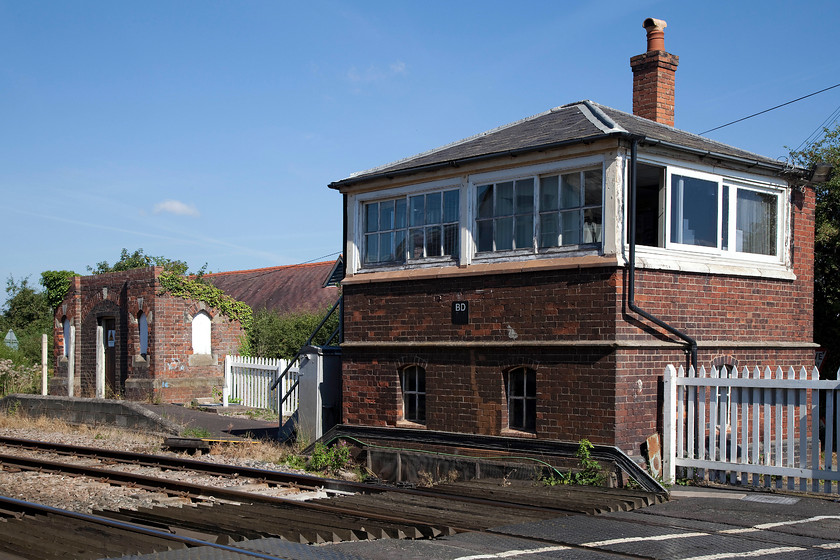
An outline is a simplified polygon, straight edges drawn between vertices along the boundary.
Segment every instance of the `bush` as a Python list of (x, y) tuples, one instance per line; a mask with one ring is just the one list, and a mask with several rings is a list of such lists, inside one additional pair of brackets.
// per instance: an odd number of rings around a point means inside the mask
[(38, 392), (39, 388), (41, 369), (39, 365), (17, 365), (10, 359), (0, 358), (0, 398), (15, 393), (34, 393)]
[[(326, 310), (319, 313), (296, 313), (280, 316), (273, 312), (265, 309), (261, 309), (255, 313), (252, 326), (248, 334), (248, 347), (252, 355), (269, 358), (293, 359), (326, 314)], [(338, 326), (338, 313), (334, 313), (311, 343), (315, 345), (323, 345)]]

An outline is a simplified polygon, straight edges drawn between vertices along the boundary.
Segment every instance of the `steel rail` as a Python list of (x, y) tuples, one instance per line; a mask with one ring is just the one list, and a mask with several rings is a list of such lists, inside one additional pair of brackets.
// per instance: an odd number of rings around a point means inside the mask
[(205, 546), (267, 560), (285, 560), (283, 558), (233, 546), (221, 544), (176, 534), (141, 525), (124, 522), (90, 514), (80, 513), (25, 501), (0, 495), (0, 503), (10, 510), (26, 514), (55, 515), (76, 520), (83, 523), (89, 523), (108, 527), (181, 543), (191, 547)]
[[(356, 517), (385, 523), (400, 524), (426, 528), (435, 533), (437, 529), (427, 522), (393, 515), (382, 515), (363, 512), (356, 509), (309, 501), (302, 501), (225, 488), (213, 487), (169, 479), (105, 469), (60, 463), (52, 461), (14, 456), (0, 454), (0, 466), (13, 465), (19, 468), (40, 472), (51, 472), (90, 477), (103, 482), (156, 491), (163, 491), (172, 495), (200, 499), (211, 496), (235, 502), (246, 503), (258, 502), (303, 509), (330, 514)], [(463, 527), (444, 527), (445, 532), (464, 532), (472, 529)]]
[[(0, 445), (4, 445), (44, 451), (51, 451), (61, 454), (81, 456), (97, 459), (103, 458), (130, 464), (194, 471), (209, 474), (237, 478), (246, 477), (272, 484), (293, 486), (299, 488), (323, 488), (328, 490), (368, 494), (386, 492), (392, 492), (423, 497), (438, 498), (444, 497), (448, 500), (457, 501), (479, 505), (492, 505), (527, 511), (544, 511), (548, 508), (487, 498), (458, 495), (433, 489), (411, 488), (375, 483), (364, 483), (317, 477), (313, 475), (290, 473), (255, 468), (204, 462), (193, 459), (130, 452), (6, 437), (0, 437)], [(557, 507), (552, 509), (559, 512), (571, 513), (575, 511)], [(0, 463), (4, 456), (0, 454)]]

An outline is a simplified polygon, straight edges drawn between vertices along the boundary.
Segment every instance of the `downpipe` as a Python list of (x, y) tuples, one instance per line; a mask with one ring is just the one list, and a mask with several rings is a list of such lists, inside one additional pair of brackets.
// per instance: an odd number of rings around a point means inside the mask
[(635, 282), (636, 224), (637, 174), (637, 149), (640, 137), (635, 136), (631, 138), (630, 201), (628, 220), (629, 261), (627, 305), (628, 309), (657, 325), (686, 342), (689, 346), (690, 364), (697, 371), (697, 341), (687, 334), (640, 308), (635, 304)]

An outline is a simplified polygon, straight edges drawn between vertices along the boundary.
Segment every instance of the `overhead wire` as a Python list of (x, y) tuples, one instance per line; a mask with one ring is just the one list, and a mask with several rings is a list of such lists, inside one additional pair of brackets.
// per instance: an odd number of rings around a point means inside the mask
[(817, 142), (823, 135), (825, 130), (831, 127), (840, 117), (840, 104), (838, 107), (799, 145), (794, 151), (798, 152)]
[(771, 111), (811, 97), (829, 90), (840, 87), (840, 83), (839, 83), (798, 98), (758, 112), (705, 131), (698, 133), (698, 135), (704, 135), (708, 133), (754, 117)]

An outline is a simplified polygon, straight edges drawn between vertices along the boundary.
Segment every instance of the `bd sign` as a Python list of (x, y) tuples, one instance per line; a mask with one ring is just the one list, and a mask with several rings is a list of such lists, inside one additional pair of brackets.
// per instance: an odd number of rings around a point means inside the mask
[(452, 303), (452, 324), (464, 325), (469, 323), (469, 317), (468, 302), (464, 301), (456, 301)]

